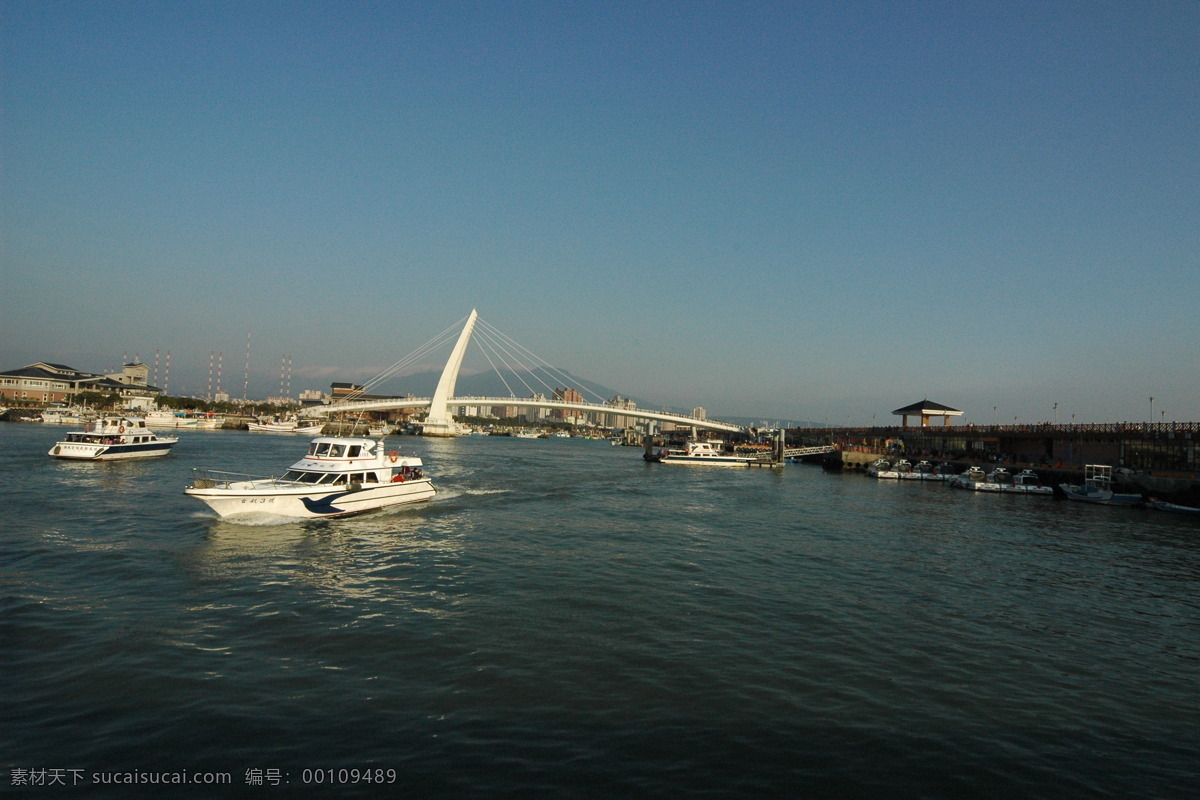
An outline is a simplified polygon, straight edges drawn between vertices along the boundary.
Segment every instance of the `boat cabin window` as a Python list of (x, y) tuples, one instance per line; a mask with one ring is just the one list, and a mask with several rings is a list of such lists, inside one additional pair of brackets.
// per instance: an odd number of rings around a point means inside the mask
[(315, 442), (310, 445), (308, 455), (320, 457), (327, 454), (331, 443), (325, 442)]
[(339, 458), (343, 456), (345, 448), (345, 446), (341, 444), (332, 444), (330, 450), (329, 455), (333, 458)]
[(360, 456), (361, 450), (361, 445), (349, 445), (347, 452), (347, 458), (356, 458)]

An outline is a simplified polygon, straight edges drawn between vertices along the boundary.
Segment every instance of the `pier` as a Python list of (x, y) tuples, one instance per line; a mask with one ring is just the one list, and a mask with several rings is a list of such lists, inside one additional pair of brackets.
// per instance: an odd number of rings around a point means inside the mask
[(1200, 499), (1200, 422), (1132, 423), (926, 427), (808, 428), (788, 429), (789, 446), (837, 445), (838, 450), (821, 458), (827, 469), (863, 470), (880, 457), (938, 460), (962, 466), (973, 464), (996, 464), (1033, 469), (1049, 482), (1078, 482), (1084, 464), (1104, 464), (1123, 469), (1121, 481), (1139, 491), (1167, 496), (1195, 506)]

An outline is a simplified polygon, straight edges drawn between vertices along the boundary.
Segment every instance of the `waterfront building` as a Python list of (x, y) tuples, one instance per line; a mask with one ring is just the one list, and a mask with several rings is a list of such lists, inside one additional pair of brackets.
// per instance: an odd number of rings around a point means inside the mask
[[(623, 415), (608, 414), (603, 416), (605, 416), (609, 427), (622, 429), (631, 427), (631, 418)], [(607, 402), (615, 408), (629, 410), (636, 410), (637, 406), (633, 400), (619, 395), (616, 395)]]
[[(549, 416), (550, 410), (545, 408), (540, 408), (532, 407), (525, 410), (524, 415), (524, 419), (528, 422), (535, 424)], [(533, 401), (544, 401), (547, 399), (545, 394), (541, 393), (534, 393), (531, 398)]]
[(139, 362), (125, 364), (121, 372), (102, 374), (85, 372), (66, 365), (42, 362), (0, 373), (0, 399), (11, 402), (23, 402), (37, 404), (72, 403), (81, 392), (98, 392), (106, 395), (117, 394), (123, 407), (129, 409), (146, 408), (154, 405), (163, 390), (148, 384), (149, 367)]
[[(566, 403), (583, 403), (584, 401), (582, 393), (575, 389), (565, 388), (555, 388), (553, 391), (553, 397), (555, 401), (560, 401)], [(570, 412), (564, 409), (554, 409), (552, 413), (552, 417), (559, 420), (566, 420), (570, 417), (573, 422), (577, 417), (576, 412)]]

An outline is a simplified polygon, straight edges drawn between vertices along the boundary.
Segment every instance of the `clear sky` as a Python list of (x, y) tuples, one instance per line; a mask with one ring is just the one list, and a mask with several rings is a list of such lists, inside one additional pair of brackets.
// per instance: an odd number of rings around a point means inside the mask
[(205, 393), (210, 350), (224, 353), (223, 387), (240, 397), (248, 332), (252, 331), (250, 395), (277, 394), (281, 356), (292, 356), (292, 391), (370, 378), (477, 308), (484, 319), (551, 363), (653, 404), (706, 407), (710, 414), (868, 424), (924, 397), (966, 411), (960, 422), (1139, 421), (1200, 420), (1200, 3), (1193, 2), (364, 2), (4, 2), (0, 3), (0, 197), (0, 370), (44, 359), (102, 372), (135, 355), (172, 352), (171, 393)]

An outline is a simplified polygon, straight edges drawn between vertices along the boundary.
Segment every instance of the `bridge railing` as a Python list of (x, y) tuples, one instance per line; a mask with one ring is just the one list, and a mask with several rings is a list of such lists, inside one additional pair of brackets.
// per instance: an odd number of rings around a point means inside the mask
[[(585, 412), (659, 419), (681, 424), (692, 424), (702, 427), (710, 427), (735, 431), (743, 426), (700, 418), (691, 415), (648, 409), (631, 409), (609, 404), (584, 401), (558, 401), (551, 399), (539, 400), (528, 397), (459, 396), (448, 401), (451, 406), (473, 405), (484, 406), (517, 405), (531, 407), (557, 408), (567, 410), (580, 410)], [(409, 398), (390, 400), (376, 400), (346, 401), (306, 409), (307, 414), (327, 414), (351, 411), (360, 408), (370, 409), (420, 407), (430, 405), (430, 398)]]

